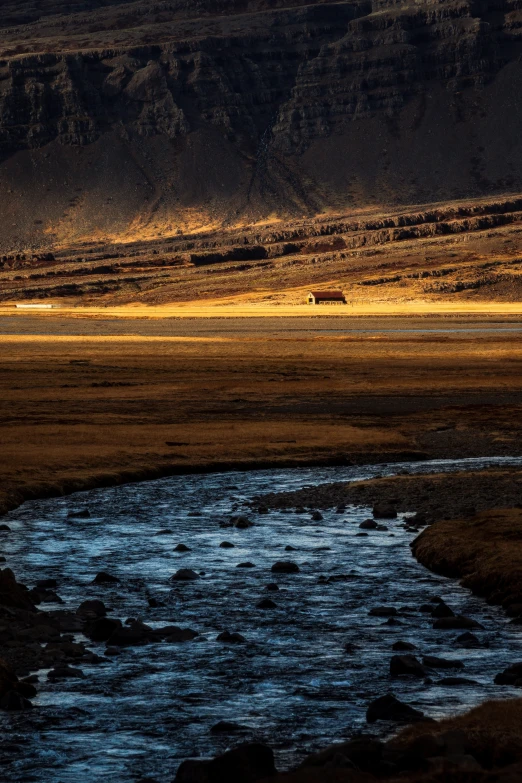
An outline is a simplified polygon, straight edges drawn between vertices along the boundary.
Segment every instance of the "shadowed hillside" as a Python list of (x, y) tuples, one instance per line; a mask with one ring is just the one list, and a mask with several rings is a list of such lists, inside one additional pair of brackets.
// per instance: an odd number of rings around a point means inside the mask
[(515, 1), (500, 0), (399, 3), (383, 0), (353, 2), (233, 1), (117, 2), (113, 0), (14, 2), (3, 2), (0, 26), (0, 245), (3, 252), (54, 248), (75, 242), (152, 239), (193, 231), (369, 208), (381, 211), (395, 206), (522, 192), (522, 107), (517, 98), (522, 78), (520, 31), (522, 12)]

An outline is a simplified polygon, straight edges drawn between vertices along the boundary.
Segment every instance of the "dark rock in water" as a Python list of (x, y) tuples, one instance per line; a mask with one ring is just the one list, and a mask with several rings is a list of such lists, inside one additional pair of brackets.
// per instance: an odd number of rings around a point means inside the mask
[(379, 519), (393, 519), (397, 518), (397, 512), (394, 506), (390, 504), (386, 503), (379, 503), (374, 505), (372, 511), (374, 518)]
[(114, 657), (120, 655), (121, 651), (119, 647), (113, 646), (107, 646), (105, 650), (105, 655), (110, 657)]
[(86, 519), (91, 518), (90, 510), (86, 507), (85, 509), (75, 510), (68, 512), (67, 518), (72, 519)]
[(246, 641), (245, 637), (238, 633), (234, 632), (224, 631), (217, 636), (216, 641), (219, 641), (227, 643), (243, 643)]
[(396, 607), (381, 606), (372, 608), (369, 612), (369, 616), (384, 617), (389, 617), (396, 616), (398, 613)]
[(460, 660), (454, 660), (446, 659), (428, 655), (423, 657), (422, 662), (425, 666), (432, 668), (442, 668), (446, 669), (457, 668), (459, 669), (464, 668), (464, 663)]
[(240, 563), (235, 567), (240, 568), (255, 568), (255, 564), (249, 561), (241, 563)]
[(172, 643), (190, 641), (199, 636), (198, 632), (188, 628), (183, 629), (177, 626), (166, 626), (155, 631), (156, 634), (167, 642)]
[(298, 573), (300, 570), (297, 564), (293, 562), (289, 561), (278, 561), (272, 565), (271, 570), (274, 573), (280, 573), (287, 574)]
[(349, 642), (345, 644), (344, 649), (347, 654), (352, 654), (356, 653), (359, 649), (358, 645)]
[(190, 517), (201, 517), (202, 515), (203, 514), (199, 511), (197, 510), (193, 510), (189, 512), (188, 512), (187, 516)]
[(465, 632), (457, 637), (455, 640), (456, 644), (466, 649), (479, 648), (484, 646), (480, 641), (477, 636), (469, 632)]
[(170, 529), (164, 528), (166, 529), (162, 529), (156, 532), (155, 535), (166, 535), (171, 534), (174, 532)]
[(395, 651), (412, 651), (416, 649), (416, 647), (414, 644), (400, 640), (393, 644), (392, 649)]
[(323, 515), (318, 511), (314, 511), (311, 515), (311, 520), (314, 521), (323, 521)]
[(434, 608), (433, 604), (421, 604), (419, 607), (418, 611), (424, 613), (429, 613), (431, 614)]
[(380, 532), (387, 532), (389, 529), (386, 525), (378, 524), (376, 528), (375, 529)]
[(277, 608), (277, 604), (269, 598), (263, 598), (265, 599), (261, 599), (256, 605), (256, 608), (261, 609), (272, 609)]
[(16, 687), (19, 694), (25, 698), (29, 699), (34, 698), (37, 694), (37, 690), (32, 683), (23, 680), (18, 682)]
[(51, 670), (49, 672), (47, 676), (49, 680), (66, 679), (71, 679), (84, 678), (85, 675), (81, 669), (74, 668), (67, 665), (62, 666), (58, 666)]
[(477, 629), (484, 630), (484, 626), (472, 619), (461, 615), (459, 615), (452, 617), (445, 617), (437, 619), (433, 624), (433, 629), (446, 630), (472, 630)]
[(425, 526), (427, 523), (427, 519), (425, 514), (421, 512), (418, 512), (412, 516), (409, 516), (405, 521), (409, 524), (416, 526)]
[(94, 599), (90, 599), (82, 602), (76, 611), (76, 614), (82, 617), (104, 617), (107, 613), (105, 605), (101, 600)]
[(494, 683), (498, 685), (506, 685), (522, 687), (522, 663), (517, 663), (508, 667), (502, 672), (495, 676)]
[(36, 584), (36, 588), (44, 590), (54, 589), (58, 587), (58, 583), (56, 579), (50, 578), (46, 578), (48, 579), (43, 579), (37, 580)]
[(234, 722), (226, 721), (220, 721), (210, 729), (210, 734), (227, 734), (248, 731), (248, 727), (243, 726)]
[(279, 590), (279, 586), (275, 583), (271, 583), (267, 584), (265, 589), (270, 592), (278, 592)]
[(92, 582), (92, 584), (108, 584), (119, 583), (120, 581), (118, 578), (106, 572), (103, 571), (98, 573)]
[(290, 545), (286, 545), (285, 547), (285, 551), (296, 551), (295, 547), (294, 547)]
[(175, 552), (183, 553), (191, 551), (191, 549), (186, 545), (182, 543), (179, 543), (174, 549)]
[(149, 626), (139, 621), (134, 621), (127, 627), (122, 627), (116, 628), (107, 641), (107, 646), (131, 646), (144, 644), (161, 638), (161, 631), (155, 631)]
[(399, 676), (411, 676), (421, 678), (425, 677), (427, 675), (427, 671), (417, 658), (412, 655), (399, 655), (397, 656), (393, 656), (390, 662), (390, 673), (392, 677)]
[(474, 680), (457, 676), (452, 677), (446, 677), (441, 679), (436, 683), (439, 685), (449, 687), (456, 687), (470, 685), (478, 685), (479, 683)]
[(269, 513), (269, 509), (265, 506), (262, 506), (258, 507), (258, 513), (261, 514), (267, 514)]
[(371, 529), (377, 529), (379, 526), (377, 522), (374, 521), (376, 520), (370, 519), (365, 519), (359, 526), (359, 528), (366, 530)]
[(400, 702), (393, 694), (389, 694), (372, 701), (367, 709), (366, 718), (367, 722), (372, 723), (381, 720), (403, 723), (411, 723), (426, 720), (425, 715), (421, 712), (404, 703)]
[(85, 635), (94, 642), (106, 642), (116, 630), (122, 627), (120, 619), (101, 617), (90, 624), (85, 630)]
[(226, 549), (230, 548), (234, 548), (236, 546), (232, 543), (227, 541), (224, 541), (219, 544), (220, 548), (226, 548)]
[(0, 532), (12, 532), (12, 530), (10, 526), (4, 523), (3, 523), (1, 524), (0, 525)]
[(196, 580), (200, 577), (196, 572), (191, 569), (179, 569), (171, 578), (171, 580), (178, 581), (191, 581)]
[(360, 532), (356, 534), (356, 537), (368, 537), (369, 534), (366, 532)]
[(174, 783), (257, 783), (265, 778), (269, 778), (277, 774), (272, 750), (267, 746), (257, 743), (245, 743), (210, 761), (188, 760), (182, 763), (178, 770)]
[(33, 707), (32, 703), (19, 692), (12, 690), (4, 694), (0, 700), (0, 709), (7, 711), (23, 711), (31, 709)]
[(390, 617), (382, 624), (385, 625), (398, 626), (404, 624), (398, 618), (394, 617)]
[(150, 597), (147, 602), (149, 607), (152, 608), (157, 608), (163, 606), (164, 606), (164, 602), (160, 601), (154, 597)]
[(246, 529), (252, 527), (254, 523), (249, 519), (245, 516), (237, 516), (231, 518), (232, 525), (238, 529)]
[(456, 615), (453, 611), (444, 601), (440, 601), (434, 608), (431, 613), (434, 618), (440, 618), (453, 617)]

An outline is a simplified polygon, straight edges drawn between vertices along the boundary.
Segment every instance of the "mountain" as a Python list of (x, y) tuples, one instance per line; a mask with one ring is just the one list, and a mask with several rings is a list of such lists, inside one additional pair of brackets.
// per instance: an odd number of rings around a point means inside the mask
[(3, 0), (0, 21), (0, 250), (40, 252), (83, 242), (137, 241), (266, 222), (366, 210), (380, 212), (403, 205), (522, 193), (522, 59), (522, 4), (517, 0), (451, 0), (403, 3), (384, 0), (326, 2), (289, 0), (77, 0)]

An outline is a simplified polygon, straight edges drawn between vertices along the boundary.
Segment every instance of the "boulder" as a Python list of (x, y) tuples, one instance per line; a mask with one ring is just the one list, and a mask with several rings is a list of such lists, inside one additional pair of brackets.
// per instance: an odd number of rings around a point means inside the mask
[(106, 642), (116, 630), (122, 627), (121, 620), (114, 618), (100, 617), (88, 625), (84, 632), (88, 638), (95, 642)]
[(293, 562), (289, 561), (278, 561), (272, 565), (271, 570), (273, 573), (277, 573), (288, 574), (298, 573), (300, 570), (297, 564)]
[(461, 615), (457, 615), (452, 617), (445, 617), (437, 619), (433, 624), (433, 629), (446, 630), (472, 630), (477, 629), (484, 630), (484, 626), (472, 619)]
[(216, 641), (228, 643), (243, 643), (247, 640), (240, 633), (234, 632), (224, 631), (217, 636)]
[(37, 580), (36, 585), (36, 589), (49, 590), (57, 588), (58, 584), (57, 580), (52, 578), (43, 579)]
[(398, 613), (396, 607), (384, 606), (380, 606), (374, 607), (369, 611), (369, 616), (382, 617), (389, 617), (396, 616)]
[(379, 528), (379, 524), (372, 519), (365, 519), (358, 527), (364, 530), (375, 529)]
[(88, 508), (84, 509), (76, 510), (69, 511), (67, 515), (67, 519), (87, 519), (92, 517)]
[(502, 672), (496, 675), (494, 682), (498, 685), (506, 685), (522, 687), (522, 663), (517, 663), (508, 667)]
[(181, 553), (185, 553), (191, 551), (191, 549), (186, 545), (182, 543), (179, 543), (174, 549), (175, 552)]
[(314, 511), (311, 515), (312, 522), (313, 521), (323, 521), (323, 515), (318, 511)]
[(161, 633), (156, 632), (149, 626), (137, 621), (133, 621), (129, 626), (116, 628), (107, 640), (107, 645), (119, 647), (124, 646), (131, 646), (145, 644), (155, 640), (161, 638)]
[(253, 526), (253, 522), (245, 516), (236, 516), (231, 518), (232, 525), (238, 529), (247, 529)]
[(2, 524), (0, 524), (0, 532), (12, 532), (12, 530), (10, 526), (4, 523)]
[(171, 529), (165, 528), (156, 532), (155, 535), (168, 535), (173, 533), (173, 531)]
[(226, 549), (230, 548), (234, 548), (236, 546), (232, 543), (227, 541), (224, 541), (219, 544), (220, 548), (226, 548)]
[(456, 637), (455, 642), (456, 644), (466, 649), (479, 648), (484, 646), (480, 641), (477, 636), (470, 632), (466, 632)]
[(446, 659), (428, 655), (423, 657), (422, 662), (425, 666), (432, 668), (438, 668), (449, 669), (453, 668), (460, 669), (464, 668), (464, 663), (460, 660), (454, 660)]
[(76, 611), (77, 616), (97, 618), (104, 617), (107, 613), (105, 605), (101, 600), (93, 599), (82, 602)]
[(75, 679), (84, 678), (84, 674), (82, 670), (68, 666), (67, 664), (63, 666), (58, 666), (53, 669), (49, 671), (47, 676), (49, 680), (66, 679)]
[(440, 601), (434, 608), (431, 613), (433, 618), (439, 618), (454, 617), (455, 615), (453, 611), (444, 601)]
[(278, 592), (279, 590), (279, 586), (275, 583), (271, 583), (267, 584), (265, 589), (270, 592)]
[(121, 582), (118, 578), (106, 572), (103, 571), (98, 573), (94, 579), (93, 578), (92, 584), (102, 585), (105, 584), (113, 584)]
[(406, 654), (393, 656), (390, 662), (390, 674), (392, 677), (401, 676), (409, 676), (423, 678), (427, 675), (426, 669), (415, 656)]
[(372, 723), (381, 720), (403, 723), (411, 723), (426, 720), (425, 715), (420, 711), (406, 704), (401, 702), (392, 694), (387, 694), (371, 702), (367, 709), (366, 718), (367, 722)]
[(236, 567), (239, 568), (255, 568), (255, 564), (249, 561), (245, 562), (243, 562), (238, 564)]
[(199, 636), (198, 632), (188, 628), (183, 629), (174, 625), (168, 626), (156, 630), (155, 633), (167, 642), (172, 643), (190, 641)]
[(285, 547), (285, 551), (296, 551), (296, 548), (291, 545), (286, 545)]
[(267, 746), (260, 743), (245, 743), (210, 761), (190, 760), (183, 762), (179, 768), (174, 783), (254, 783), (277, 774), (272, 750)]
[(191, 569), (179, 569), (171, 578), (171, 580), (178, 581), (193, 581), (199, 579), (199, 575)]
[(242, 732), (248, 730), (248, 727), (243, 726), (234, 722), (228, 721), (223, 720), (212, 726), (210, 730), (210, 734), (228, 734)]
[(451, 677), (447, 677), (440, 679), (437, 683), (437, 685), (445, 686), (450, 687), (455, 687), (471, 685), (478, 685), (479, 683), (474, 680), (462, 677), (456, 676)]
[(19, 692), (12, 690), (9, 691), (0, 698), (0, 709), (7, 711), (23, 711), (31, 709), (33, 707), (32, 703)]
[(35, 606), (28, 595), (28, 591), (24, 589), (21, 585), (17, 583), (13, 571), (8, 568), (0, 570), (0, 605), (13, 608), (26, 610), (30, 612), (36, 612)]
[(397, 518), (397, 512), (395, 508), (392, 504), (388, 503), (378, 503), (373, 506), (372, 512), (375, 519), (393, 519)]
[(393, 644), (392, 649), (395, 651), (412, 651), (416, 649), (416, 647), (414, 644), (400, 640)]
[(263, 598), (265, 599), (261, 599), (256, 605), (256, 608), (265, 610), (268, 609), (272, 609), (277, 608), (277, 605), (272, 599), (268, 598)]
[(373, 737), (359, 736), (351, 740), (330, 746), (305, 758), (301, 765), (301, 769), (312, 767), (318, 767), (328, 769), (356, 769), (360, 771), (372, 773), (378, 770), (386, 748), (383, 742)]

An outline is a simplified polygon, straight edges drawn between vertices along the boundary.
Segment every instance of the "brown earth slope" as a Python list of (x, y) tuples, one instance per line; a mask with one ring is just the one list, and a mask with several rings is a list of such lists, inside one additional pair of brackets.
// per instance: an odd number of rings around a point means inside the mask
[(176, 236), (176, 232), (343, 211), (522, 192), (521, 105), (516, 99), (522, 78), (520, 31), (522, 12), (514, 0), (455, 0), (398, 4), (389, 0), (298, 1), (201, 0), (197, 2), (39, 1), (2, 3), (0, 30), (0, 249), (45, 249), (79, 240)]

